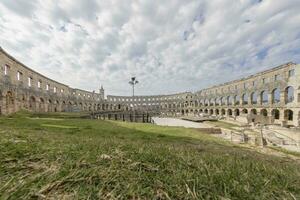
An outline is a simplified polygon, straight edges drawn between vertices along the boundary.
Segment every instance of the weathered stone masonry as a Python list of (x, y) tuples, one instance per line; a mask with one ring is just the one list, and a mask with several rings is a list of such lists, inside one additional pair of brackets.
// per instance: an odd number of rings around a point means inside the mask
[(194, 93), (189, 92), (167, 95), (137, 96), (132, 97), (128, 96), (116, 96), (108, 95), (106, 100), (104, 97), (104, 88), (100, 89), (99, 93), (91, 92), (73, 88), (50, 79), (32, 70), (24, 65), (8, 54), (0, 47), (0, 114), (9, 114), (17, 111), (23, 108), (36, 112), (53, 112), (60, 111), (64, 112), (83, 111), (119, 111), (127, 111), (140, 110), (158, 113), (171, 116), (192, 115), (197, 115), (200, 113), (217, 116), (221, 116), (246, 123), (255, 122), (293, 126), (299, 127), (300, 115), (300, 67), (294, 63), (288, 63), (260, 73), (241, 79), (204, 89)]
[(8, 114), (16, 112), (22, 109), (27, 109), (36, 112), (55, 112), (90, 111), (101, 110), (104, 106), (104, 91), (102, 87), (99, 93), (91, 92), (73, 88), (50, 79), (32, 70), (24, 65), (8, 54), (0, 47), (0, 64), (1, 68), (0, 73), (0, 114)]

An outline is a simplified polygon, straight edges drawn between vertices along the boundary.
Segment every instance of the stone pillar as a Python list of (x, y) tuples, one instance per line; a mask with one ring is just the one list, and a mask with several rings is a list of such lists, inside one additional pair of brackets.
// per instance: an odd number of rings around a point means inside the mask
[(257, 97), (257, 105), (262, 105), (262, 97), (260, 92)]
[(239, 105), (242, 106), (243, 104), (243, 95), (238, 96), (240, 97), (240, 100)]
[(293, 112), (294, 117), (293, 115), (293, 124), (295, 127), (299, 127), (300, 125), (299, 113), (300, 111), (296, 110)]
[(252, 105), (251, 97), (251, 93), (248, 93), (248, 105)]
[(279, 120), (281, 124), (281, 126), (285, 126), (286, 124), (285, 116), (284, 109), (279, 109), (280, 115)]
[(272, 92), (268, 94), (268, 101), (269, 105), (272, 105), (273, 104), (272, 97)]
[(280, 104), (283, 105), (285, 104), (285, 91), (280, 91)]

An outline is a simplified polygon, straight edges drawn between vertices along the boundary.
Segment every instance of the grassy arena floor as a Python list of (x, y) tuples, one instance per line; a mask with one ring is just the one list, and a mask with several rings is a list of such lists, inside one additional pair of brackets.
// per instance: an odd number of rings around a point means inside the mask
[(298, 161), (261, 154), (225, 142), (194, 129), (160, 127), (153, 125), (82, 119), (77, 118), (81, 115), (52, 114), (39, 116), (21, 113), (13, 116), (0, 118), (0, 199), (40, 199), (47, 198), (52, 199), (135, 199), (295, 199), (300, 198), (300, 165)]

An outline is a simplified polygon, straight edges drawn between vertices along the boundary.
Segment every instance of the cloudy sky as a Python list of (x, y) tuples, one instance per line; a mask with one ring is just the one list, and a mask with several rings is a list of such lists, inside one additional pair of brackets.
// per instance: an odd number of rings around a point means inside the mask
[(137, 87), (137, 95), (173, 93), (188, 91), (196, 91), (202, 88), (234, 79), (291, 61), (300, 63), (300, 0), (131, 0), (0, 0), (0, 46), (23, 63), (35, 70), (49, 77), (73, 87), (89, 90), (97, 90), (102, 83), (108, 94), (121, 95), (131, 95), (131, 90), (128, 82), (131, 76), (136, 76), (140, 82)]

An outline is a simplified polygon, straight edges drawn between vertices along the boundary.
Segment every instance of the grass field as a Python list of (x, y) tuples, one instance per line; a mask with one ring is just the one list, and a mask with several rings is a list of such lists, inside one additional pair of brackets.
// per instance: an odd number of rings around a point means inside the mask
[(0, 118), (0, 199), (135, 199), (296, 199), (300, 198), (300, 166), (299, 161), (262, 154), (225, 142), (194, 129), (163, 127), (153, 125), (82, 119), (77, 115), (56, 114), (38, 115), (20, 113), (13, 116)]

